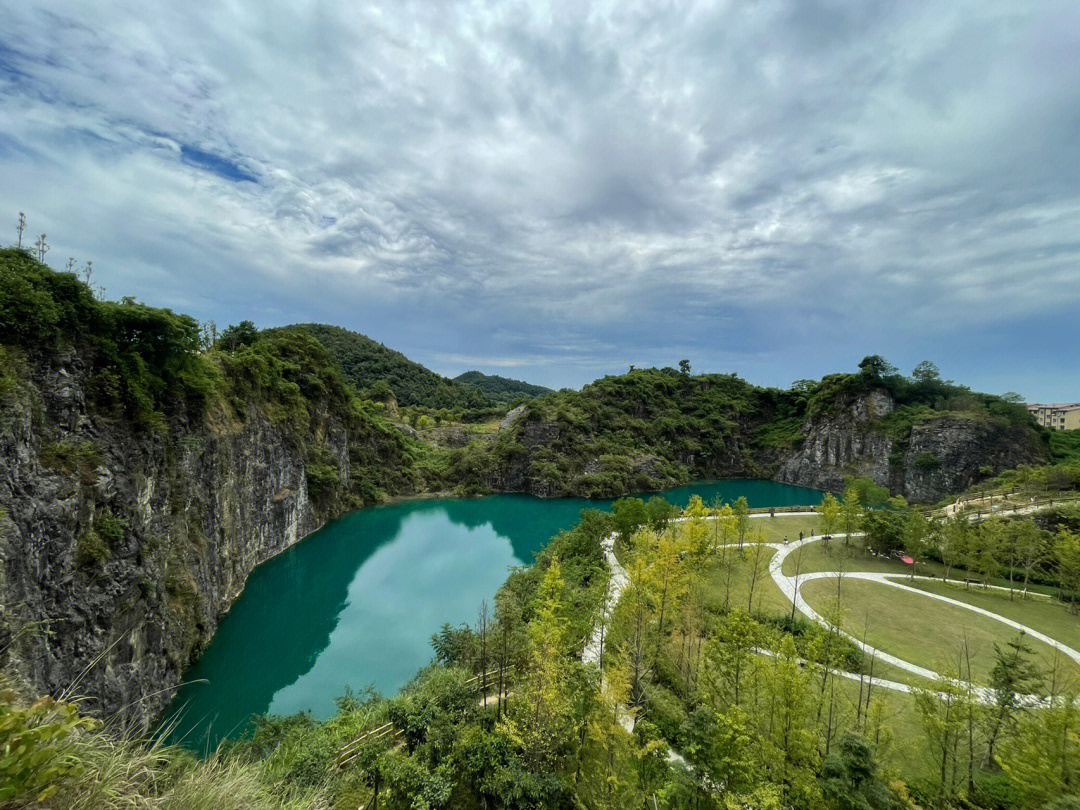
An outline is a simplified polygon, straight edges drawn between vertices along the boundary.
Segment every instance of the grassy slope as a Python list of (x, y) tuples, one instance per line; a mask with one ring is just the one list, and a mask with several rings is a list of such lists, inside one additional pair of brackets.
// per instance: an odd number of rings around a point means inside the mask
[[(966, 638), (972, 654), (972, 670), (976, 680), (985, 682), (993, 665), (995, 643), (1003, 647), (1018, 634), (1005, 625), (967, 610), (876, 583), (846, 578), (840, 586), (844, 614), (843, 629), (862, 638), (864, 633), (867, 643), (910, 662), (941, 672), (955, 670), (958, 652)], [(821, 610), (836, 596), (835, 580), (815, 580), (803, 585), (804, 598), (816, 609)], [(1028, 639), (1037, 661), (1045, 669), (1050, 669), (1057, 655), (1048, 645)], [(1070, 660), (1061, 664), (1073, 679), (1080, 677), (1080, 668)]]
[(1080, 619), (1069, 611), (1066, 605), (1054, 599), (1039, 597), (1021, 598), (1019, 590), (1011, 600), (1009, 594), (994, 590), (984, 590), (975, 586), (969, 588), (945, 582), (917, 581), (904, 583), (921, 590), (946, 596), (996, 613), (1031, 627), (1076, 649), (1080, 649)]

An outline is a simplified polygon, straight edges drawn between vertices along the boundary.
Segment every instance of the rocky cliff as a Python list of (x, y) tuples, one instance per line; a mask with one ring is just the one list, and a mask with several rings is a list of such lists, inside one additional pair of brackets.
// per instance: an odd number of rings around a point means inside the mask
[[(8, 670), (35, 694), (68, 691), (89, 696), (94, 714), (120, 713), (144, 729), (167, 702), (185, 667), (209, 640), (222, 616), (239, 594), (251, 569), (304, 537), (340, 507), (332, 497), (317, 504), (309, 495), (306, 471), (309, 453), (252, 406), (241, 416), (218, 403), (200, 423), (177, 434), (152, 433), (94, 413), (87, 400), (89, 368), (79, 355), (70, 351), (33, 370), (3, 408), (0, 441), (0, 648), (7, 648)], [(326, 416), (312, 420), (309, 439), (335, 459), (342, 481), (349, 478), (348, 434), (341, 424)]]
[(859, 396), (842, 398), (825, 414), (807, 419), (803, 426), (804, 439), (781, 458), (773, 476), (783, 482), (833, 490), (840, 489), (845, 476), (865, 477), (913, 502), (933, 502), (948, 494), (960, 492), (978, 481), (1024, 464), (1046, 463), (1048, 452), (1035, 433), (1027, 427), (963, 413), (939, 412), (908, 425), (898, 416), (893, 398), (882, 388)]
[(724, 424), (723, 429), (711, 434), (694, 424), (689, 430), (650, 440), (645, 428), (627, 444), (625, 428), (611, 442), (597, 438), (604, 426), (548, 417), (548, 413), (522, 406), (507, 415), (483, 452), (490, 463), (483, 471), (482, 488), (497, 491), (522, 491), (545, 497), (560, 495), (615, 496), (628, 492), (656, 490), (698, 479), (733, 477), (767, 477), (793, 484), (838, 491), (847, 476), (867, 478), (912, 502), (932, 502), (1000, 472), (1024, 464), (1047, 463), (1047, 449), (1038, 432), (1029, 425), (977, 411), (899, 408), (887, 389), (843, 390), (820, 411), (794, 422), (792, 433), (775, 442), (777, 416), (760, 402)]

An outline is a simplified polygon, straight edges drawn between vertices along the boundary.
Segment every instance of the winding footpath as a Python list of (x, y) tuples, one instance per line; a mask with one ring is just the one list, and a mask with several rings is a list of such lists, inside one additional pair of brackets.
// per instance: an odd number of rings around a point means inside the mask
[[(787, 543), (763, 543), (776, 551), (769, 563), (769, 574), (779, 589), (801, 614), (822, 626), (840, 633), (866, 654), (915, 675), (934, 682), (943, 676), (939, 673), (887, 653), (834, 626), (812, 608), (802, 596), (802, 587), (807, 581), (843, 577), (869, 581), (947, 603), (1000, 622), (1049, 645), (1080, 664), (1080, 651), (1062, 643), (1039, 631), (990, 611), (946, 596), (914, 588), (895, 580), (905, 575), (855, 571), (851, 572), (827, 571), (788, 576), (783, 573), (784, 562), (792, 553), (808, 544), (822, 541), (821, 535)], [(604, 537), (601, 543), (610, 576), (607, 592), (600, 616), (584, 648), (582, 658), (583, 663), (599, 665), (603, 652), (606, 630), (616, 606), (629, 581), (628, 574), (614, 553), (615, 534)], [(873, 686), (906, 693), (914, 692), (917, 688), (905, 683), (833, 669), (833, 674), (853, 680), (867, 682)], [(949, 678), (953, 684), (970, 689), (976, 700), (982, 703), (993, 703), (994, 691), (986, 687)], [(1047, 699), (1036, 695), (1024, 695), (1019, 698), (1028, 705), (1043, 705)], [(634, 719), (627, 711), (620, 714), (620, 722), (628, 732), (633, 730)], [(817, 514), (811, 511), (785, 514), (808, 516)], [(846, 534), (833, 534), (832, 539), (844, 539)], [(914, 579), (940, 581), (933, 577), (920, 577)], [(773, 654), (766, 650), (759, 650), (763, 654)], [(756, 514), (750, 517), (768, 517)], [(862, 535), (853, 533), (852, 538)]]

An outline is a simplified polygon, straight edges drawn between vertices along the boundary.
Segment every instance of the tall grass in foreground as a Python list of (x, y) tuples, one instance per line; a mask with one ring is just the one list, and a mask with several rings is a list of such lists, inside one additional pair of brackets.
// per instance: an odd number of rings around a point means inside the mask
[(70, 704), (45, 698), (32, 705), (19, 705), (12, 694), (0, 692), (0, 806), (7, 808), (62, 808), (66, 810), (124, 810), (146, 808), (165, 810), (321, 810), (329, 805), (320, 787), (298, 788), (270, 783), (262, 763), (244, 756), (228, 756), (220, 751), (202, 760), (182, 749), (115, 734), (80, 716)]

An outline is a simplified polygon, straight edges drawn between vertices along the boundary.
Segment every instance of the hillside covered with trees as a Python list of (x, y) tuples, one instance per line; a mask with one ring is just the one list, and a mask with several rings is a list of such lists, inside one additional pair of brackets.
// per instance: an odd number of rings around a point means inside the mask
[(729, 476), (774, 477), (794, 483), (837, 489), (846, 475), (872, 477), (878, 485), (920, 500), (934, 500), (1017, 465), (1045, 463), (1049, 455), (1047, 431), (1037, 427), (1023, 406), (943, 380), (931, 364), (921, 364), (915, 375), (905, 378), (878, 357), (868, 357), (858, 372), (830, 375), (819, 381), (799, 381), (787, 390), (754, 386), (736, 375), (692, 374), (671, 368), (634, 370), (622, 375), (604, 377), (578, 391), (564, 390), (531, 401), (510, 427), (487, 445), (480, 441), (462, 452), (460, 479), (481, 488), (520, 489), (546, 495), (616, 495), (631, 491), (656, 490), (694, 480)]
[(309, 333), (325, 347), (340, 368), (345, 379), (359, 391), (369, 393), (371, 398), (380, 399), (391, 395), (400, 406), (419, 405), (434, 409), (466, 410), (486, 407), (491, 403), (473, 387), (459, 384), (432, 371), (391, 349), (361, 334), (339, 327), (320, 324), (304, 324), (296, 327)]
[(454, 378), (454, 381), (475, 387), (487, 396), (492, 402), (504, 405), (508, 405), (518, 400), (536, 397), (551, 393), (551, 389), (521, 381), (496, 375), (489, 375), (473, 370), (464, 373)]

